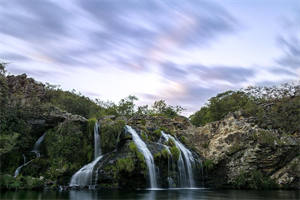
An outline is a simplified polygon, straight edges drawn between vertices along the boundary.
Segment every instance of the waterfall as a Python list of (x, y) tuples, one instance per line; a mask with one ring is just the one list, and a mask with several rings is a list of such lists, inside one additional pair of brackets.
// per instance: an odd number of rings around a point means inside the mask
[(133, 128), (127, 125), (126, 124), (125, 130), (131, 134), (134, 142), (136, 145), (138, 149), (143, 155), (145, 159), (148, 169), (150, 182), (151, 188), (156, 188), (157, 186), (156, 174), (154, 160), (152, 155), (146, 145)]
[(25, 166), (26, 166), (34, 160), (34, 159), (31, 160), (25, 163), (20, 166), (15, 170), (14, 177), (17, 177), (19, 174), (21, 169)]
[(46, 134), (45, 132), (36, 142), (34, 145), (33, 150), (30, 152), (34, 152), (36, 155), (36, 157), (40, 157), (40, 155), (39, 148), (44, 139), (44, 138)]
[[(40, 155), (39, 148), (41, 144), (44, 139), (46, 133), (44, 133), (35, 143), (33, 148), (31, 152), (34, 152), (36, 154), (36, 158), (39, 157), (40, 157)], [(22, 168), (27, 165), (35, 159), (29, 160), (31, 161), (26, 162), (26, 158), (24, 154), (23, 153), (23, 157), (24, 161), (23, 164), (16, 169), (14, 175), (14, 177), (17, 177), (19, 174)]]
[(97, 158), (92, 162), (84, 166), (79, 170), (72, 176), (71, 181), (69, 185), (70, 186), (85, 186), (92, 185), (92, 179), (94, 166), (100, 161), (103, 156), (100, 156)]
[[(73, 175), (70, 182), (69, 186), (79, 186), (81, 187), (91, 185), (93, 184), (93, 172), (96, 164), (102, 159), (100, 141), (99, 129), (99, 125), (98, 122), (96, 122), (94, 128), (94, 160), (90, 163), (84, 166)], [(97, 179), (98, 177), (96, 174), (95, 179), (95, 183), (97, 183)]]
[(173, 139), (177, 148), (180, 150), (180, 155), (177, 163), (178, 165), (180, 181), (181, 187), (194, 187), (194, 182), (193, 175), (192, 164), (194, 163), (194, 159), (192, 153), (178, 140), (174, 137), (170, 135), (165, 133), (162, 131), (162, 136), (167, 142), (169, 138), (170, 139)]
[(96, 124), (95, 122), (94, 131), (94, 159), (98, 158), (101, 154), (100, 139), (99, 130), (99, 126), (98, 121)]

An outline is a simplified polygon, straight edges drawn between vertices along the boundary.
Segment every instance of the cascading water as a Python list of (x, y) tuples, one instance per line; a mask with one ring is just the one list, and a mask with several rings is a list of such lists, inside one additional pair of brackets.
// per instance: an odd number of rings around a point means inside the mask
[[(93, 172), (96, 164), (102, 159), (100, 141), (99, 129), (99, 125), (98, 122), (96, 122), (94, 128), (94, 157), (95, 159), (90, 163), (84, 166), (73, 175), (70, 182), (69, 186), (82, 186), (80, 187), (91, 185), (93, 184)], [(97, 183), (97, 176), (95, 176), (96, 180), (95, 179), (95, 183)]]
[(32, 152), (34, 152), (36, 155), (36, 157), (40, 157), (40, 153), (39, 149), (41, 144), (43, 141), (46, 134), (45, 132), (36, 142), (34, 145)]
[(72, 176), (71, 181), (69, 185), (70, 186), (85, 186), (92, 185), (92, 178), (94, 166), (100, 161), (103, 156), (100, 156), (97, 158), (92, 162), (84, 166)]
[(35, 159), (33, 159), (25, 163), (20, 166), (15, 170), (14, 177), (17, 177), (19, 175), (20, 171), (23, 167), (27, 165)]
[(99, 123), (95, 123), (94, 130), (94, 159), (98, 158), (101, 154), (100, 138), (99, 131)]
[(125, 130), (131, 134), (134, 142), (136, 145), (138, 149), (143, 155), (145, 159), (148, 169), (150, 182), (151, 188), (157, 188), (157, 180), (155, 168), (155, 165), (153, 157), (146, 145), (133, 128), (127, 125), (126, 124)]
[[(36, 157), (40, 157), (40, 153), (39, 148), (44, 139), (46, 133), (44, 133), (35, 143), (32, 151), (30, 152), (34, 152), (36, 155)], [(23, 155), (24, 163), (15, 170), (14, 177), (17, 177), (19, 175), (20, 171), (23, 167), (27, 165), (35, 159), (29, 160), (31, 161), (26, 162), (26, 158), (24, 154)]]
[(167, 139), (172, 139), (174, 142), (176, 146), (180, 151), (180, 155), (177, 163), (178, 165), (180, 180), (181, 187), (194, 187), (194, 181), (193, 177), (192, 164), (194, 163), (194, 159), (192, 153), (179, 141), (174, 137), (170, 135), (165, 133), (162, 130), (162, 137), (167, 141), (169, 140)]

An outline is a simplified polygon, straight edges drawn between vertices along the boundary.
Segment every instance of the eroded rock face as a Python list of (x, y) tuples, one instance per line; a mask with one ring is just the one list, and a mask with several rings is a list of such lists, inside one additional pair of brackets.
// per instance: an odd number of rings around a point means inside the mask
[[(211, 123), (199, 128), (191, 128), (185, 132), (190, 142), (205, 159), (204, 165), (207, 169), (206, 180), (208, 185), (223, 187), (227, 186), (232, 187), (247, 187), (246, 184), (251, 185), (251, 181), (257, 181), (252, 179), (258, 178), (268, 182), (274, 182), (283, 188), (300, 188), (299, 181), (300, 174), (299, 171), (299, 157), (300, 151), (298, 134), (293, 135), (285, 134), (280, 134), (274, 130), (270, 130), (262, 129), (251, 123), (239, 113), (229, 115), (223, 120)], [(256, 186), (250, 187), (255, 188)]]

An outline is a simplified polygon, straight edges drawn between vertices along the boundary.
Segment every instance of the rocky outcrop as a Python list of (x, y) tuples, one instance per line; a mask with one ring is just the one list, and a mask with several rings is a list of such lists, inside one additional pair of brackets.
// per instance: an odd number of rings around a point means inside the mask
[(33, 79), (32, 78), (28, 78), (26, 74), (21, 74), (23, 75), (14, 76), (14, 75), (6, 77), (9, 94), (9, 98), (10, 100), (9, 104), (12, 106), (20, 105), (23, 106), (27, 106), (32, 105), (33, 102), (38, 103), (42, 102), (46, 97), (46, 92), (45, 85), (41, 83), (37, 82)]
[(198, 153), (205, 158), (204, 165), (206, 172), (206, 183), (211, 186), (224, 187), (251, 188), (256, 189), (262, 187), (274, 187), (277, 185), (282, 188), (300, 188), (299, 158), (300, 152), (300, 148), (299, 133), (292, 134), (280, 134), (275, 130), (270, 130), (262, 129), (251, 123), (251, 120), (242, 116), (238, 111), (236, 113), (228, 115), (225, 119), (216, 122), (210, 123), (202, 127), (196, 128), (191, 127), (186, 134), (193, 146), (197, 149)]
[[(101, 149), (104, 156), (95, 168), (93, 183), (104, 188), (143, 188), (149, 186), (145, 159), (137, 149), (132, 136), (123, 128), (126, 124), (132, 126), (143, 141), (153, 156), (157, 172), (157, 182), (160, 187), (173, 187), (180, 186), (180, 182), (178, 162), (180, 152), (172, 140), (163, 139), (162, 131), (170, 135), (190, 149), (196, 162), (193, 175), (197, 186), (215, 187), (260, 189), (277, 187), (291, 189), (300, 188), (300, 132), (290, 133), (284, 133), (277, 131), (270, 126), (266, 129), (260, 128), (254, 123), (255, 119), (243, 116), (240, 112), (227, 115), (223, 120), (210, 123), (201, 127), (194, 127), (187, 118), (182, 116), (168, 117), (159, 114), (135, 115), (130, 118), (108, 115), (101, 117), (100, 124)], [(94, 139), (93, 132), (97, 119), (87, 119), (79, 115), (69, 113), (55, 106), (48, 100), (46, 86), (37, 82), (25, 75), (4, 77), (5, 86), (0, 84), (0, 92), (5, 98), (0, 97), (1, 106), (0, 120), (5, 119), (6, 124), (0, 123), (1, 127), (6, 126), (6, 131), (1, 132), (0, 158), (1, 164), (0, 185), (4, 184), (9, 185), (25, 184), (34, 181), (37, 183), (27, 188), (39, 188), (43, 185), (55, 188), (60, 185), (68, 185), (71, 177), (80, 168), (93, 160)], [(35, 141), (46, 132), (44, 141), (41, 147), (41, 155), (39, 158), (31, 151)], [(32, 162), (22, 168), (21, 176), (15, 179), (13, 178), (14, 170), (24, 163), (23, 155)]]

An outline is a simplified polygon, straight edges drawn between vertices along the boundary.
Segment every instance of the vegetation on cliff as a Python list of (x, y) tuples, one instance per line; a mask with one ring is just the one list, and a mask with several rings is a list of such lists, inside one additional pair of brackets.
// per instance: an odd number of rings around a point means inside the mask
[(270, 129), (276, 129), (284, 133), (292, 134), (300, 130), (300, 125), (299, 121), (300, 117), (300, 95), (298, 94), (300, 90), (300, 85), (294, 84), (284, 84), (278, 87), (251, 87), (237, 91), (227, 91), (209, 99), (207, 104), (198, 111), (192, 115), (190, 117), (192, 123), (197, 126), (202, 126), (210, 122), (221, 120), (228, 114), (237, 111), (241, 111), (245, 117), (252, 117), (255, 123), (259, 125), (260, 127)]
[[(93, 129), (96, 122), (100, 119), (100, 130), (102, 151), (105, 155), (99, 171), (101, 175), (98, 182), (101, 187), (124, 187), (135, 188), (138, 184), (141, 188), (147, 186), (147, 173), (145, 159), (132, 141), (132, 137), (124, 132), (125, 124), (133, 126), (152, 152), (156, 165), (160, 171), (161, 186), (167, 187), (168, 183), (163, 181), (171, 177), (176, 183), (176, 163), (180, 156), (180, 151), (172, 140), (161, 142), (161, 131), (172, 135), (204, 159), (202, 166), (204, 172), (219, 177), (226, 177), (226, 181), (207, 177), (202, 178), (200, 170), (194, 175), (200, 177), (202, 181), (226, 184), (236, 188), (248, 188), (253, 189), (278, 187), (278, 180), (283, 180), (288, 185), (297, 181), (299, 177), (291, 175), (299, 162), (296, 137), (299, 137), (300, 123), (300, 106), (299, 85), (293, 85), (287, 84), (280, 87), (254, 87), (236, 91), (227, 91), (209, 99), (208, 103), (188, 119), (179, 115), (183, 109), (179, 106), (169, 106), (164, 100), (157, 101), (151, 106), (136, 106), (134, 102), (138, 99), (134, 96), (129, 96), (116, 103), (90, 99), (75, 91), (64, 91), (58, 87), (47, 84), (38, 83), (25, 75), (11, 76), (6, 74), (5, 67), (2, 63), (0, 69), (0, 139), (1, 187), (8, 189), (38, 189), (46, 185), (55, 188), (59, 185), (67, 185), (72, 175), (84, 165), (92, 161), (94, 156)], [(34, 143), (43, 133), (47, 133), (40, 150), (41, 156), (37, 157), (32, 151)], [(24, 163), (24, 157), (31, 161), (30, 165), (24, 166), (20, 174), (16, 179), (12, 176), (17, 167)], [(254, 170), (240, 169), (235, 166), (253, 166), (248, 163), (255, 163), (261, 167)], [(270, 158), (270, 170), (264, 162)], [(293, 180), (281, 178), (287, 173)], [(241, 157), (245, 157), (246, 163), (241, 163)], [(237, 170), (229, 171), (230, 167)]]

